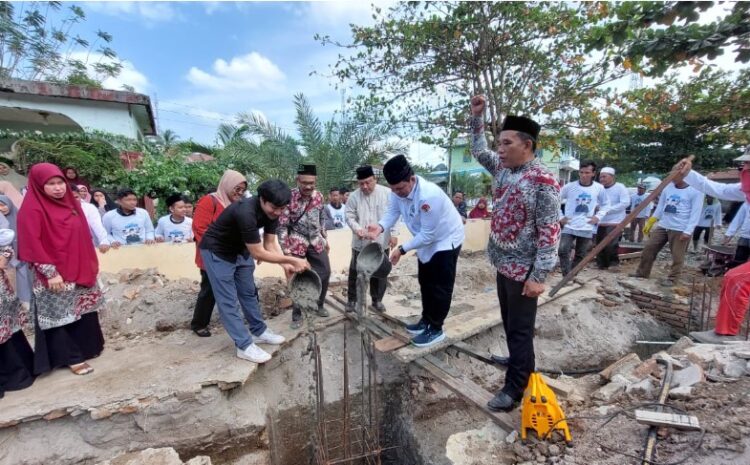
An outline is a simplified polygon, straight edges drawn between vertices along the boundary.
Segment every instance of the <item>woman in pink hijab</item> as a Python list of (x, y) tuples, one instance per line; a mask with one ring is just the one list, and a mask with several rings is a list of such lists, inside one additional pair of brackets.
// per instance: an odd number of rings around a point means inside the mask
[(81, 199), (85, 201), (86, 203), (90, 203), (92, 198), (91, 194), (87, 186), (82, 184), (78, 184), (80, 185), (77, 185), (77, 190), (79, 194)]

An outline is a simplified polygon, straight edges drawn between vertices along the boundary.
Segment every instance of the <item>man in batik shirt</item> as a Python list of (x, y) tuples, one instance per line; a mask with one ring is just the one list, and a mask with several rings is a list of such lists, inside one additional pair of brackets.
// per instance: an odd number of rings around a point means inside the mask
[(546, 277), (556, 264), (560, 230), (558, 219), (560, 208), (560, 187), (554, 176), (535, 156), (537, 140), (541, 126), (529, 118), (509, 115), (505, 118), (498, 140), (497, 153), (487, 149), (484, 126), (484, 111), (487, 103), (483, 96), (475, 96), (471, 101), (471, 113), (470, 128), (472, 140), (471, 154), (494, 176), (493, 208), (488, 249), (490, 261), (497, 271), (497, 288), (503, 325), (509, 352), (509, 358), (497, 357), (496, 362), (508, 365), (504, 386), (488, 404), (489, 409), (507, 411), (513, 409), (521, 399), (529, 378), (535, 367), (533, 340), (538, 297), (544, 292)]
[[(321, 317), (327, 317), (328, 313), (323, 306), (329, 283), (330, 275), (330, 264), (328, 255), (329, 247), (326, 236), (325, 226), (324, 200), (323, 195), (316, 189), (317, 167), (312, 164), (301, 164), (297, 172), (297, 188), (292, 189), (291, 201), (279, 219), (278, 236), (282, 249), (285, 254), (307, 259), (313, 271), (317, 273), (321, 280), (321, 292), (318, 300), (317, 315)], [(293, 307), (291, 328), (297, 329), (302, 325), (303, 317), (301, 309), (296, 303)]]

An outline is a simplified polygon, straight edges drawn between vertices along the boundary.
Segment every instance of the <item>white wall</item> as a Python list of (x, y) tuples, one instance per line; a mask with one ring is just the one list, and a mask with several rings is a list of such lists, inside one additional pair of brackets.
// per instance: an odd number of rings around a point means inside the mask
[(14, 94), (10, 93), (0, 93), (0, 106), (19, 107), (34, 110), (59, 113), (69, 117), (85, 130), (99, 130), (135, 139), (139, 138), (139, 129), (136, 121), (130, 113), (128, 104), (64, 98)]

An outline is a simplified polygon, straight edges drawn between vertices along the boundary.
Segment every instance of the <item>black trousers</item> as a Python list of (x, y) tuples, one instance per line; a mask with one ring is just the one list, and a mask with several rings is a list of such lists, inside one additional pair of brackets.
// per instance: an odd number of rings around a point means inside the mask
[[(580, 263), (592, 246), (592, 239), (573, 235), (571, 234), (563, 233), (561, 235), (558, 252), (561, 270), (563, 275), (567, 275), (572, 269)], [(575, 248), (575, 253), (572, 265), (570, 257), (572, 249)]]
[(191, 329), (196, 330), (205, 328), (209, 326), (214, 306), (216, 302), (213, 294), (211, 284), (205, 271), (201, 269), (200, 271), (201, 277), (200, 288), (194, 310), (194, 314), (191, 323)]
[(443, 323), (449, 312), (451, 303), (456, 273), (457, 262), (461, 246), (455, 249), (436, 252), (427, 263), (418, 262), (418, 281), (420, 286), (422, 305), (422, 319), (435, 329), (442, 329)]
[[(373, 302), (382, 302), (385, 293), (387, 288), (387, 274), (389, 274), (392, 267), (389, 260), (389, 251), (387, 248), (384, 252), (384, 263), (387, 270), (384, 277), (371, 277), (369, 289), (371, 298)], [(352, 256), (348, 273), (347, 300), (352, 303), (356, 302), (357, 266), (357, 258), (360, 252), (356, 250), (352, 249)]]
[(733, 258), (728, 265), (729, 268), (733, 268), (737, 266), (741, 265), (747, 262), (750, 257), (750, 239), (740, 238), (737, 243), (735, 254)]
[(522, 295), (524, 283), (512, 280), (497, 273), (497, 289), (503, 326), (506, 336), (509, 353), (509, 363), (505, 378), (505, 385), (501, 390), (515, 400), (520, 400), (527, 385), (530, 375), (535, 370), (535, 357), (533, 341), (534, 335), (535, 319), (537, 311), (537, 298), (530, 298)]
[(699, 241), (701, 234), (703, 234), (704, 238), (704, 244), (708, 244), (711, 227), (696, 226), (694, 230), (692, 238), (695, 247)]
[[(613, 240), (601, 251), (597, 255), (596, 259), (598, 267), (602, 269), (605, 269), (611, 266), (619, 265), (619, 258), (617, 252), (621, 236), (619, 236)], [(606, 226), (599, 226), (597, 230), (596, 240), (597, 244), (603, 240), (617, 225), (608, 225)]]

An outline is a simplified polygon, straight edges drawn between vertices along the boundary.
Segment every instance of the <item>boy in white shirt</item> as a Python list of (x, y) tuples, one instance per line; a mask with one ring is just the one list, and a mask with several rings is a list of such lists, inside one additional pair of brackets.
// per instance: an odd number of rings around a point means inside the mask
[(169, 213), (158, 220), (155, 232), (155, 238), (156, 242), (184, 243), (193, 241), (192, 223), (192, 219), (187, 217), (187, 200), (182, 194), (173, 194), (166, 199), (166, 203)]
[(698, 225), (696, 227), (693, 234), (693, 250), (698, 251), (698, 243), (702, 232), (704, 236), (704, 244), (708, 245), (712, 236), (713, 227), (721, 226), (722, 222), (721, 219), (722, 213), (720, 203), (715, 201), (714, 197), (710, 196), (706, 196), (706, 204), (703, 208)]
[(155, 243), (154, 236), (154, 229), (152, 221), (147, 211), (137, 207), (138, 198), (132, 189), (126, 188), (119, 191), (117, 195), (119, 205), (117, 209), (107, 212), (102, 218), (102, 222), (104, 227), (107, 232), (112, 248), (117, 249), (122, 245), (134, 245), (143, 244), (150, 245)]

